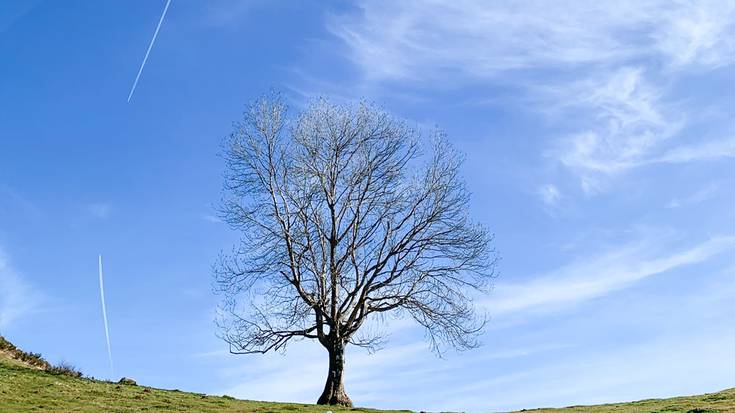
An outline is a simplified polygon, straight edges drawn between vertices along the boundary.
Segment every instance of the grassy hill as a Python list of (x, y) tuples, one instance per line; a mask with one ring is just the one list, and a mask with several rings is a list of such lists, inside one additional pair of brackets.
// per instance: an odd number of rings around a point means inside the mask
[(577, 406), (555, 409), (525, 409), (521, 412), (546, 413), (659, 413), (710, 413), (735, 412), (735, 389), (729, 389), (720, 392), (694, 396), (690, 396), (662, 399), (651, 399), (625, 403), (618, 403), (588, 406)]
[(323, 413), (328, 410), (336, 413), (351, 412), (362, 413), (379, 412), (375, 410), (358, 408), (348, 409), (313, 405), (239, 400), (229, 397), (212, 396), (175, 390), (165, 390), (142, 386), (121, 384), (84, 378), (70, 366), (52, 366), (38, 354), (24, 352), (17, 348), (0, 336), (0, 413), (35, 411), (42, 412), (138, 412), (142, 411), (155, 412), (163, 411), (180, 412), (216, 412), (228, 413), (232, 412), (275, 413)]
[[(50, 411), (67, 412), (111, 412), (168, 411), (281, 413), (323, 413), (328, 410), (335, 413), (348, 412), (380, 412), (375, 410), (359, 408), (349, 409), (311, 405), (238, 400), (229, 397), (209, 396), (202, 394), (152, 388), (143, 386), (119, 384), (77, 377), (78, 373), (67, 366), (55, 367), (48, 364), (37, 354), (22, 352), (0, 337), (0, 412)], [(677, 398), (645, 400), (636, 402), (593, 406), (577, 406), (561, 409), (537, 409), (524, 411), (542, 413), (550, 412), (567, 413), (578, 412), (601, 413), (615, 412), (636, 413), (702, 413), (735, 412), (735, 388), (717, 393)]]

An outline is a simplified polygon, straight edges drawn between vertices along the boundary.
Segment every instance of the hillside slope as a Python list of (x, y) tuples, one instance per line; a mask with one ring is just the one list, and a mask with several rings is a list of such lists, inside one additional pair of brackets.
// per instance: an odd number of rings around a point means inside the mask
[[(126, 385), (74, 377), (63, 374), (55, 374), (40, 368), (37, 364), (19, 360), (17, 354), (11, 351), (0, 351), (0, 412), (52, 411), (59, 412), (129, 412), (150, 411), (234, 412), (273, 413), (323, 413), (328, 410), (336, 413), (349, 412), (380, 412), (375, 410), (358, 408), (350, 409), (303, 404), (247, 401), (227, 397), (211, 396), (174, 390), (161, 390), (142, 386)], [(665, 399), (645, 400), (636, 402), (593, 406), (577, 406), (560, 409), (536, 409), (523, 411), (541, 413), (571, 413), (575, 412), (596, 413), (704, 413), (735, 412), (735, 388), (721, 392), (703, 395)]]
[(625, 403), (618, 403), (588, 406), (575, 406), (563, 408), (535, 409), (522, 410), (522, 412), (537, 413), (714, 413), (735, 412), (735, 389), (729, 389), (720, 392), (701, 395), (680, 397), (664, 399), (651, 399)]
[(71, 377), (63, 374), (53, 374), (43, 370), (20, 365), (15, 361), (10, 362), (5, 358), (0, 360), (0, 412), (24, 412), (28, 411), (61, 412), (136, 412), (143, 411), (156, 412), (161, 411), (184, 412), (239, 412), (278, 413), (282, 412), (295, 413), (324, 413), (327, 409), (337, 413), (351, 411), (369, 413), (370, 409), (343, 409), (310, 405), (247, 401), (234, 399), (229, 397), (210, 396), (173, 390), (163, 390), (133, 385), (126, 385), (94, 380)]
[(0, 413), (36, 411), (53, 412), (136, 412), (144, 411), (155, 412), (161, 411), (184, 412), (213, 412), (302, 413), (323, 413), (327, 410), (337, 413), (350, 412), (375, 412), (370, 409), (344, 409), (312, 405), (238, 400), (230, 397), (211, 396), (174, 390), (164, 390), (135, 385), (127, 385), (76, 377), (68, 372), (60, 373), (57, 367), (52, 366), (38, 354), (24, 352), (0, 336)]

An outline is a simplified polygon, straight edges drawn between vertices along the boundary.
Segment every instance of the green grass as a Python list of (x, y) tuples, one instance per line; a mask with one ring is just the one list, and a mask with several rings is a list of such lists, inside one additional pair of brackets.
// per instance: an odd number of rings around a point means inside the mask
[[(196, 412), (323, 413), (329, 410), (335, 413), (353, 412), (364, 413), (390, 412), (359, 408), (349, 409), (312, 405), (238, 400), (230, 397), (210, 396), (173, 390), (164, 390), (141, 386), (121, 385), (114, 383), (74, 377), (63, 374), (55, 374), (15, 359), (7, 353), (0, 352), (0, 412), (26, 412), (30, 411), (73, 412), (141, 412), (179, 411)], [(646, 400), (636, 402), (590, 406), (575, 406), (562, 409), (537, 409), (524, 411), (540, 413), (573, 413), (577, 412), (594, 413), (703, 413), (735, 412), (735, 388), (721, 392), (696, 396)]]
[(651, 399), (625, 403), (619, 403), (590, 406), (575, 406), (558, 409), (535, 409), (523, 410), (524, 412), (543, 413), (645, 413), (708, 413), (735, 412), (735, 388), (716, 393), (712, 393), (703, 395), (680, 397), (664, 399)]
[(120, 385), (113, 383), (54, 374), (38, 369), (33, 369), (0, 359), (0, 412), (138, 412), (142, 411), (153, 412), (165, 411), (176, 412), (209, 412), (306, 413), (323, 413), (328, 410), (337, 413), (347, 412), (368, 413), (371, 409), (345, 409), (312, 405), (249, 401), (239, 400), (228, 397), (209, 396), (201, 394), (151, 388), (142, 386)]

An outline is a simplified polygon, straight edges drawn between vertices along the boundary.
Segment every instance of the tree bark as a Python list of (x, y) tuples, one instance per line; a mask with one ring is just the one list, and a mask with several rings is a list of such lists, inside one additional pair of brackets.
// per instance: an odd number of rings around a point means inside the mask
[(349, 407), (353, 406), (352, 402), (345, 392), (343, 380), (344, 364), (344, 343), (337, 343), (328, 349), (329, 355), (329, 369), (324, 389), (322, 394), (316, 404), (325, 405), (336, 405)]

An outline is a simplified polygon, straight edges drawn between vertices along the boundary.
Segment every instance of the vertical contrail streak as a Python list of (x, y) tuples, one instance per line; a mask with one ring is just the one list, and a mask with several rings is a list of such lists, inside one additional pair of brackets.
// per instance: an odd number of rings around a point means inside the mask
[(136, 88), (141, 75), (151, 50), (154, 44), (165, 16), (169, 7), (171, 0), (167, 0), (164, 9), (147, 50), (134, 82), (128, 97), (127, 102), (129, 103), (134, 92)]
[(102, 257), (100, 253), (99, 258), (99, 279), (100, 293), (102, 309), (105, 332), (107, 347), (108, 357), (110, 365), (111, 377), (114, 377), (114, 369), (112, 356), (111, 351), (111, 347), (109, 335), (108, 323), (106, 310), (104, 290), (104, 286), (102, 264)]

